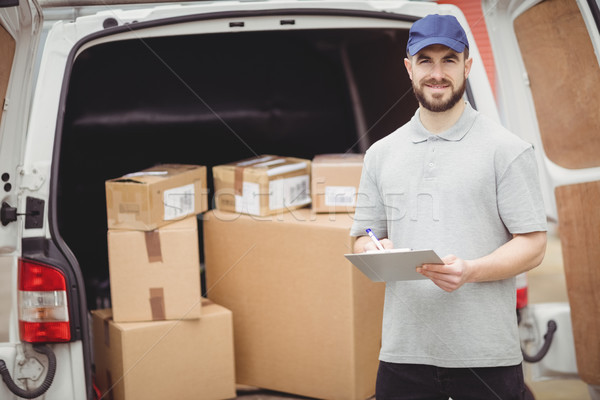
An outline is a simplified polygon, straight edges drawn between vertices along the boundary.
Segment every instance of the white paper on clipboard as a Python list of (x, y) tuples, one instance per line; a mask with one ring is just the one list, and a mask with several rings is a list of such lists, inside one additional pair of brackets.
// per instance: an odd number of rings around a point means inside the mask
[(429, 249), (423, 250), (409, 250), (393, 249), (388, 250), (354, 254), (345, 254), (345, 257), (370, 279), (375, 282), (429, 279), (416, 271), (417, 266), (428, 263), (437, 264), (444, 264), (438, 255), (434, 251)]

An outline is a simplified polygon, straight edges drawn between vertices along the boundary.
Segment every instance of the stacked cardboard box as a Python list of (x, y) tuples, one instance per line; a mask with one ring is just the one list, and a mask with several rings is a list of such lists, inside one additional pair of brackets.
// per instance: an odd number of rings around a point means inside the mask
[(313, 210), (318, 213), (345, 212), (354, 212), (357, 198), (363, 163), (364, 155), (362, 154), (344, 153), (346, 154), (325, 154), (315, 156), (312, 161), (311, 193)]
[(125, 322), (188, 318), (200, 318), (200, 311), (195, 305), (200, 302), (200, 271), (199, 248), (196, 215), (207, 210), (206, 167), (194, 165), (166, 164), (133, 173), (106, 182), (107, 213), (108, 219), (108, 249), (112, 307), (115, 322)]
[(198, 165), (170, 164), (163, 164), (137, 172), (131, 173), (119, 178), (105, 181), (108, 229), (128, 229), (148, 231), (155, 229), (187, 216), (202, 213), (208, 209), (206, 181), (206, 167)]
[(201, 166), (169, 164), (156, 167), (106, 182), (107, 210), (109, 231), (107, 236), (112, 309), (94, 311), (94, 337), (97, 380), (103, 393), (110, 393), (111, 398), (119, 399), (156, 398), (222, 399), (235, 396), (233, 344), (231, 312), (220, 306), (213, 304), (202, 310), (198, 228), (197, 214), (207, 210), (206, 168)]
[(213, 167), (213, 172), (215, 191), (215, 202), (216, 208), (221, 210), (262, 216), (275, 214), (304, 207), (310, 204), (310, 160), (291, 157), (285, 157), (269, 155), (262, 155), (256, 157), (228, 164), (220, 165)]
[(196, 320), (118, 323), (112, 320), (110, 310), (92, 310), (93, 325), (96, 383), (107, 399), (122, 400), (132, 399), (157, 400), (171, 399), (208, 400), (227, 399), (235, 397), (235, 370), (233, 360), (233, 337), (231, 312), (224, 307), (208, 302), (202, 305), (202, 318)]
[(214, 210), (204, 214), (204, 246), (208, 298), (233, 311), (237, 383), (311, 397), (329, 399), (364, 399), (374, 394), (380, 339), (384, 289), (383, 283), (373, 283), (342, 256), (352, 251), (353, 240), (349, 235), (352, 219), (351, 214), (316, 214), (307, 208), (268, 217), (249, 216)]
[(108, 230), (108, 244), (111, 297), (114, 321), (119, 322), (146, 321), (172, 319), (192, 319), (200, 317), (200, 271), (199, 248), (196, 216), (192, 216), (152, 231), (120, 230)]

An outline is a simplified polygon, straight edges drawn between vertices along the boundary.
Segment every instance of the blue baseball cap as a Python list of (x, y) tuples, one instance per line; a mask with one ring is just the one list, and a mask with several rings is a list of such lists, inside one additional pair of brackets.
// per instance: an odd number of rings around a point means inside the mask
[(407, 45), (407, 51), (411, 56), (416, 54), (424, 48), (431, 45), (440, 44), (450, 48), (458, 53), (462, 53), (464, 49), (469, 47), (466, 34), (456, 17), (449, 15), (430, 14), (414, 22), (409, 32), (409, 39)]

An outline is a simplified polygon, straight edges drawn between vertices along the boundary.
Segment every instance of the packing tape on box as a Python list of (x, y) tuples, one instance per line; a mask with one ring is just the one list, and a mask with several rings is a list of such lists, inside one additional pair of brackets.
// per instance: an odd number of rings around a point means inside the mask
[(162, 287), (158, 288), (149, 288), (150, 296), (150, 300), (149, 298), (151, 308), (152, 320), (165, 320), (166, 318), (164, 299), (164, 291)]
[(151, 231), (145, 231), (145, 238), (146, 248), (148, 259), (150, 263), (157, 262), (162, 262), (162, 256), (161, 249), (160, 236), (159, 231), (155, 230)]
[(272, 158), (272, 156), (264, 156), (266, 157), (253, 158), (245, 160), (235, 163), (234, 176), (234, 194), (238, 196), (243, 196), (243, 181), (244, 169), (247, 167), (257, 163), (263, 162)]
[(235, 164), (234, 177), (234, 191), (235, 195), (239, 196), (243, 196), (243, 183), (244, 169), (250, 167), (265, 167), (269, 168), (274, 165), (285, 164), (287, 160), (285, 157), (277, 156), (272, 156), (267, 156), (255, 158), (247, 160), (241, 161)]
[(243, 194), (243, 178), (245, 166), (236, 166), (234, 172), (234, 194), (238, 196), (242, 196)]

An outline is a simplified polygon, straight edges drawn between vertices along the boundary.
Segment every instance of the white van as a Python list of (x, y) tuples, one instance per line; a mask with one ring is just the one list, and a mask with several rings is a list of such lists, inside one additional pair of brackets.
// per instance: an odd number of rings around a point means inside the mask
[[(369, 145), (409, 120), (417, 106), (402, 63), (411, 22), (430, 13), (454, 14), (465, 27), (469, 25), (458, 8), (433, 2), (332, 0), (204, 1), (186, 2), (120, 1), (64, 0), (0, 0), (0, 98), (4, 99), (0, 123), (1, 222), (0, 227), (0, 345), (0, 370), (6, 383), (0, 385), (1, 399), (40, 398), (55, 400), (93, 399), (93, 359), (88, 310), (110, 306), (104, 181), (160, 163), (175, 162), (211, 166), (260, 154), (280, 154), (308, 158), (321, 153), (364, 152)], [(494, 97), (473, 34), (466, 28), (474, 61), (466, 95), (471, 104), (535, 145), (542, 174), (549, 217), (556, 220), (561, 213), (554, 196), (555, 187), (600, 180), (599, 97), (593, 84), (598, 82), (599, 24), (598, 0), (546, 1), (541, 13), (535, 0), (482, 0), (496, 61), (497, 83)], [(591, 42), (582, 67), (580, 48), (534, 38), (536, 23), (549, 31), (564, 10), (585, 23), (578, 30)], [(569, 115), (568, 126), (556, 120)], [(533, 57), (521, 56), (523, 45)], [(577, 124), (574, 132), (560, 130)], [(597, 211), (592, 229), (600, 223)], [(598, 322), (599, 311), (589, 310)], [(592, 375), (587, 383), (599, 384)], [(543, 100), (556, 99), (548, 106)]]

